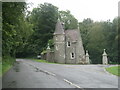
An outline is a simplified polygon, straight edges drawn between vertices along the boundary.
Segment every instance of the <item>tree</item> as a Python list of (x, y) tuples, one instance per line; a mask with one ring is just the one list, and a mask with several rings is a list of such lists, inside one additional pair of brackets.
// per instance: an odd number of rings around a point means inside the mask
[(59, 19), (64, 23), (65, 27), (64, 26), (65, 30), (70, 29), (77, 29), (79, 27), (77, 26), (78, 22), (77, 19), (71, 14), (69, 10), (65, 11), (59, 11)]
[(102, 60), (101, 60), (104, 47), (106, 50), (106, 42), (105, 38), (106, 38), (103, 33), (104, 26), (103, 28), (102, 23), (103, 22), (95, 22), (92, 26), (90, 32), (89, 33), (89, 37), (88, 35), (89, 40), (87, 46), (85, 47), (89, 50), (90, 54), (93, 54), (91, 55), (92, 63), (102, 63)]
[(32, 25), (26, 21), (25, 16), (26, 16), (25, 14), (27, 7), (26, 5), (28, 5), (24, 2), (3, 2), (2, 5), (2, 9), (3, 23), (2, 38), (2, 54), (3, 58), (7, 56), (14, 57), (15, 57), (16, 53), (17, 50), (18, 52), (19, 47), (25, 46), (24, 45), (24, 43), (28, 37), (31, 33), (32, 31), (31, 26), (32, 28)]
[(92, 63), (102, 63), (102, 59), (103, 49), (106, 49), (106, 51), (108, 55), (109, 63), (117, 63), (118, 57), (118, 39), (119, 33), (118, 35), (118, 30), (119, 24), (118, 26), (119, 19), (117, 18), (115, 18), (111, 23), (110, 20), (98, 22), (94, 22), (90, 19), (85, 19), (79, 24), (80, 26), (81, 35), (83, 40), (83, 44), (85, 48), (85, 49), (89, 50), (90, 58), (92, 61)]
[[(48, 41), (53, 38), (53, 34), (55, 29), (55, 25), (57, 21), (58, 15), (58, 8), (55, 6), (49, 3), (46, 3), (38, 5), (38, 7), (33, 9), (33, 10), (29, 16), (28, 19), (33, 25), (33, 28), (34, 32), (31, 37), (30, 37), (28, 41), (29, 45), (27, 49), (32, 52), (31, 54), (35, 54), (33, 55), (39, 54), (45, 49), (46, 49)], [(30, 54), (29, 52), (27, 53)]]
[(93, 24), (93, 20), (92, 20), (89, 18), (85, 19), (84, 18), (83, 22), (80, 22), (79, 24), (81, 36), (83, 41), (83, 45), (85, 50), (88, 49), (86, 47), (88, 43), (89, 39), (89, 34)]
[(117, 18), (113, 18), (115, 19), (111, 22), (113, 23), (107, 22), (107, 23), (109, 27), (112, 27), (110, 28), (109, 29), (109, 30), (106, 35), (107, 37), (107, 41), (108, 45), (107, 45), (109, 49), (108, 51), (109, 53), (109, 57), (111, 62), (117, 63), (118, 61), (118, 34), (119, 36), (118, 31), (118, 27), (119, 27), (118, 23), (120, 20), (118, 17)]

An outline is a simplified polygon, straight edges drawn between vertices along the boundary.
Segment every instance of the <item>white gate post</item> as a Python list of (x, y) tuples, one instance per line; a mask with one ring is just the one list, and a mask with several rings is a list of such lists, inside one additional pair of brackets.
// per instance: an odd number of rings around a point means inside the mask
[(85, 56), (87, 64), (90, 64), (89, 53), (88, 55), (88, 50), (86, 50), (86, 55)]
[(107, 55), (105, 51), (105, 48), (103, 53), (102, 57), (103, 55), (102, 60), (103, 64), (106, 65), (108, 64), (108, 60)]

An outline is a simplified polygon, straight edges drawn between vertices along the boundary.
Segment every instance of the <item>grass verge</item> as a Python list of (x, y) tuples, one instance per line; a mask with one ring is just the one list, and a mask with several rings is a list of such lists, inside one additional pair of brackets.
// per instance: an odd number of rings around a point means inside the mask
[(4, 75), (11, 67), (12, 67), (15, 60), (16, 59), (9, 56), (7, 56), (2, 59), (2, 64), (0, 64), (1, 69), (0, 67), (1, 70), (0, 73), (1, 71), (0, 76)]
[(2, 75), (2, 57), (0, 57), (0, 78)]
[(106, 71), (107, 71), (112, 74), (118, 76), (120, 76), (120, 66), (115, 66), (107, 68), (106, 67)]
[(67, 64), (61, 63), (51, 62), (45, 61), (47, 60), (37, 59), (29, 58), (29, 59), (39, 62), (51, 64), (56, 64), (69, 65), (81, 65), (79, 64)]
[(60, 63), (49, 62), (45, 60), (39, 59), (31, 59), (38, 62), (40, 62), (52, 64), (58, 64)]

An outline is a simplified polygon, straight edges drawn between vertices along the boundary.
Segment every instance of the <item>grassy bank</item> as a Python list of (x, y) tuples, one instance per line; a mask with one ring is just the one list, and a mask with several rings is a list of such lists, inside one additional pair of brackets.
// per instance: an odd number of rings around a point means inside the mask
[(5, 74), (5, 72), (6, 72), (12, 67), (15, 60), (16, 59), (9, 56), (7, 56), (3, 58), (2, 61), (2, 65), (1, 63), (2, 68), (1, 71), (2, 69), (1, 75)]
[(48, 62), (48, 61), (40, 59), (31, 59), (38, 62), (48, 63), (53, 64), (58, 64), (56, 63)]
[(2, 74), (2, 57), (0, 57), (0, 77)]
[(106, 71), (107, 71), (112, 74), (115, 75), (120, 76), (120, 66), (115, 66), (107, 68), (106, 67)]
[(0, 78), (2, 75), (2, 63), (0, 63)]
[(66, 64), (53, 62), (49, 62), (45, 60), (39, 59), (35, 59), (31, 58), (31, 60), (33, 60), (39, 62), (52, 64), (56, 64), (69, 65), (81, 65), (79, 64)]

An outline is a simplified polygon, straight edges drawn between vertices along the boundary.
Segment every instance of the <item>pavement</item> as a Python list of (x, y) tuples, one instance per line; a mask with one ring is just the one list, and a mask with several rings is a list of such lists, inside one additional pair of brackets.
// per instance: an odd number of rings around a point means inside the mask
[(52, 64), (37, 62), (32, 60), (24, 59), (17, 59), (15, 64), (13, 68), (12, 68), (3, 76), (2, 81), (2, 88), (118, 88), (118, 77), (109, 73), (105, 71), (105, 67), (109, 67), (112, 65), (74, 65), (56, 64)]

